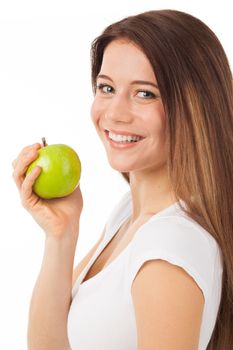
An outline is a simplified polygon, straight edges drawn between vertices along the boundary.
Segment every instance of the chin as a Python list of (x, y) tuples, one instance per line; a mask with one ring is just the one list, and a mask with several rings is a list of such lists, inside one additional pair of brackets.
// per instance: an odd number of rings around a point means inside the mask
[(115, 162), (109, 161), (109, 165), (115, 170), (119, 172), (129, 172), (133, 170), (134, 170), (134, 168), (129, 166), (130, 165), (126, 166), (126, 164), (119, 163)]
[(119, 166), (110, 164), (111, 167), (115, 170), (122, 173), (127, 173), (131, 171), (133, 170), (131, 168), (130, 170), (127, 166), (127, 168), (124, 166)]

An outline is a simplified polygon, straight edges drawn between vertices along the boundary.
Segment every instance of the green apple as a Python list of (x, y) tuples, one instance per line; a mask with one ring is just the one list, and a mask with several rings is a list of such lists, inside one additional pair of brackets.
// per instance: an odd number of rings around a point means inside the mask
[(79, 158), (76, 152), (70, 147), (64, 144), (58, 144), (46, 145), (46, 142), (44, 138), (42, 138), (43, 143), (43, 147), (38, 150), (39, 155), (38, 158), (31, 163), (26, 172), (27, 176), (36, 166), (40, 166), (42, 169), (40, 174), (36, 180), (33, 186), (33, 191), (40, 197), (46, 199), (63, 197), (68, 195), (73, 192), (79, 183), (81, 172), (81, 163)]

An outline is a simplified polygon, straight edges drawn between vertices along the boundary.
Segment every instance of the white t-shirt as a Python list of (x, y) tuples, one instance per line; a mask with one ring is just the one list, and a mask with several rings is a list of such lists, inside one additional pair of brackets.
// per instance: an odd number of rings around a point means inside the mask
[(92, 350), (96, 349), (107, 350), (137, 350), (137, 333), (134, 309), (131, 292), (132, 283), (141, 266), (148, 260), (155, 259), (162, 259), (181, 267), (194, 279), (203, 292), (205, 299), (198, 350), (205, 350), (211, 337), (215, 324), (220, 302), (222, 282), (222, 255), (218, 245), (214, 238), (202, 227), (184, 213), (176, 203), (154, 215), (138, 229), (129, 245), (105, 268), (87, 281), (82, 282), (89, 269), (108, 243), (116, 233), (122, 224), (132, 214), (132, 206), (131, 193), (127, 192), (115, 207), (106, 224), (105, 236), (91, 259), (76, 281), (72, 291), (72, 302), (68, 317), (68, 336), (70, 344), (72, 350)]

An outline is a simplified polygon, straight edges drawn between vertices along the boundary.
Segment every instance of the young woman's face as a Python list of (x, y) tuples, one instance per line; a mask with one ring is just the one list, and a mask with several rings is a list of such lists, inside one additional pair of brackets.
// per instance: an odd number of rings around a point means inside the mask
[(116, 170), (122, 172), (140, 171), (143, 170), (153, 171), (165, 165), (167, 156), (165, 134), (166, 121), (163, 107), (155, 76), (151, 65), (144, 53), (132, 43), (120, 40), (115, 40), (108, 45), (104, 53), (101, 69), (97, 78), (97, 84), (96, 92), (91, 111), (92, 119), (98, 134), (104, 145), (110, 165)]

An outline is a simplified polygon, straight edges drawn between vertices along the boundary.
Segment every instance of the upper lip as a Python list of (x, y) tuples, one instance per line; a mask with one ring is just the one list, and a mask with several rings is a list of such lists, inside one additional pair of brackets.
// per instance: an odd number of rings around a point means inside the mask
[(112, 133), (118, 135), (132, 136), (136, 136), (143, 137), (142, 135), (137, 134), (130, 131), (116, 130), (107, 128), (103, 129), (108, 132), (110, 131)]

